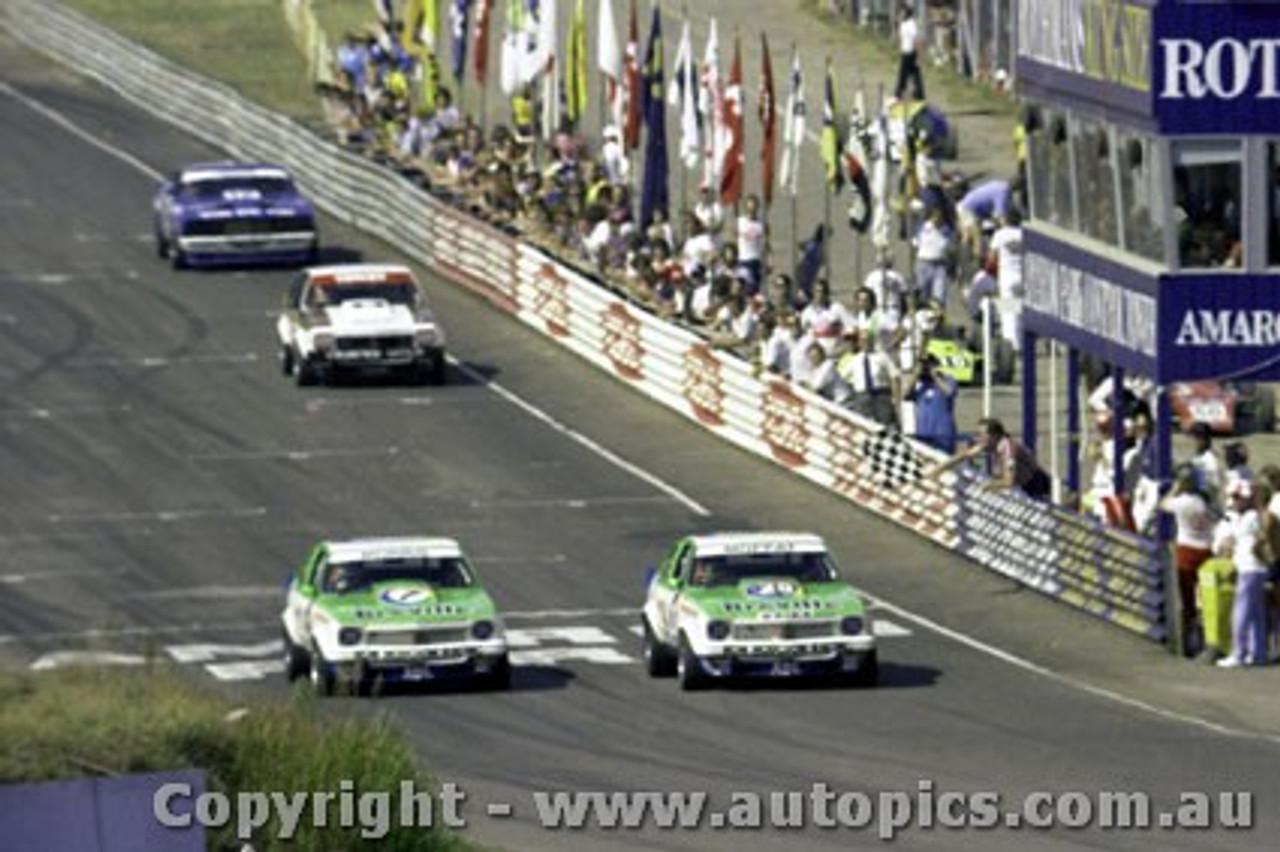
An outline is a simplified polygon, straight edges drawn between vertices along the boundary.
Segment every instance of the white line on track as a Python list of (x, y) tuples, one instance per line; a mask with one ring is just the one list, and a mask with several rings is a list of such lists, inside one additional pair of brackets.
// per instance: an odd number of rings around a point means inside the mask
[(153, 356), (82, 358), (70, 360), (64, 363), (64, 367), (73, 368), (127, 366), (136, 366), (146, 368), (156, 368), (187, 365), (234, 364), (259, 362), (260, 356), (256, 353), (230, 353), (226, 354), (200, 355), (171, 357), (165, 356)]
[(369, 449), (327, 449), (307, 450), (295, 449), (234, 451), (211, 453), (185, 454), (184, 458), (193, 462), (253, 461), (273, 460), (304, 461), (323, 459), (384, 457), (393, 457), (399, 455), (400, 451), (398, 447), (390, 446), (385, 448)]
[(183, 635), (194, 633), (231, 632), (249, 632), (280, 628), (280, 621), (274, 620), (249, 622), (195, 622), (147, 626), (143, 625), (115, 628), (94, 628), (72, 631), (55, 631), (18, 634), (0, 634), (0, 645), (35, 642), (72, 641), (125, 638), (139, 636)]
[(71, 513), (55, 513), (47, 516), (48, 522), (56, 524), (145, 521), (175, 522), (214, 519), (235, 518), (251, 518), (264, 517), (267, 513), (266, 507), (259, 506), (239, 509), (182, 509), (141, 512)]
[[(1227, 736), (1256, 738), (1280, 744), (1280, 737), (1237, 730), (1198, 717), (1177, 713), (1058, 673), (902, 608), (877, 599), (878, 605), (886, 610), (949, 639), (1017, 667), (1100, 697), (1171, 720), (1179, 721)], [(450, 358), (454, 367), (537, 419), (690, 508), (694, 513), (704, 517), (710, 516), (711, 512), (679, 490), (622, 458), (570, 428), (503, 387)], [(22, 94), (6, 83), (0, 81), (0, 92), (17, 100), (88, 144), (116, 158), (157, 181), (162, 179), (162, 174), (130, 154), (92, 135), (58, 112)], [(16, 641), (14, 637), (0, 636), (0, 643)], [(153, 627), (138, 632), (157, 632)], [(812, 141), (815, 134), (811, 131), (806, 134)]]
[(602, 497), (598, 498), (560, 498), (492, 501), (472, 500), (469, 505), (474, 509), (558, 508), (581, 509), (594, 507), (638, 505), (670, 502), (664, 497)]
[(59, 418), (82, 416), (98, 416), (125, 413), (131, 412), (132, 407), (127, 404), (110, 406), (82, 405), (47, 407), (39, 407), (35, 406), (19, 408), (0, 409), (0, 417), (8, 418), (23, 417), (32, 419), (47, 420)]
[(699, 516), (709, 517), (712, 513), (688, 495), (656, 476), (646, 471), (558, 420), (526, 400), (450, 356), (449, 362), (471, 380), (489, 389), (498, 396), (582, 446), (684, 505)]
[(71, 569), (57, 569), (24, 573), (16, 573), (0, 574), (0, 585), (23, 585), (29, 583), (45, 581), (60, 581), (69, 577), (107, 577), (120, 576), (130, 573), (130, 569), (121, 568), (98, 569), (94, 568), (75, 568)]
[(1221, 735), (1238, 738), (1254, 738), (1280, 745), (1280, 736), (1232, 728), (1197, 716), (1175, 712), (1124, 694), (1093, 685), (1073, 677), (1059, 673), (1019, 656), (942, 625), (926, 617), (877, 598), (873, 601), (875, 606), (950, 640), (1028, 672), (1038, 675), (1058, 683), (1167, 720), (1189, 724)]
[(102, 151), (126, 164), (158, 182), (163, 179), (162, 173), (125, 151), (95, 136), (82, 128), (59, 112), (21, 93), (7, 83), (0, 82), (0, 92), (18, 101), (89, 145)]

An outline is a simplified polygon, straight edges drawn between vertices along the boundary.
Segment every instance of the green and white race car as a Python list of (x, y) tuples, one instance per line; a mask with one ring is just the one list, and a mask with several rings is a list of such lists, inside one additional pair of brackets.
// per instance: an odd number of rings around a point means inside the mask
[(717, 678), (761, 676), (827, 676), (869, 687), (878, 679), (877, 649), (869, 615), (861, 595), (840, 575), (821, 538), (811, 534), (779, 533), (719, 533), (684, 537), (677, 541), (650, 579), (643, 614), (644, 657), (649, 674), (655, 677), (676, 675), (685, 691), (700, 688)]
[(503, 622), (458, 543), (448, 538), (383, 538), (322, 542), (315, 546), (302, 566), (290, 577), (283, 617), (286, 672), (291, 681), (308, 675), (316, 693), (329, 696), (340, 682), (358, 693), (368, 693), (378, 682), (475, 679), (501, 689), (509, 685), (510, 669)]

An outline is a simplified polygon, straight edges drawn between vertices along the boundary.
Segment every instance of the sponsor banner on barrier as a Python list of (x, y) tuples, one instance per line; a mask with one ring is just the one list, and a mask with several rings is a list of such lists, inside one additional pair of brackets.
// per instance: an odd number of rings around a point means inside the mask
[(713, 428), (719, 428), (725, 426), (725, 413), (726, 395), (721, 361), (706, 343), (698, 343), (686, 349), (683, 358), (684, 378), (682, 384), (682, 394), (687, 401), (693, 414), (698, 421)]
[[(316, 199), (336, 214), (428, 263), (444, 277), (477, 291), (539, 331), (653, 399), (735, 443), (1055, 599), (1152, 638), (1163, 637), (1160, 564), (1151, 543), (1066, 520), (1048, 507), (1007, 495), (978, 492), (963, 477), (921, 478), (922, 458), (936, 462), (922, 447), (868, 426), (854, 416), (773, 376), (756, 377), (748, 365), (709, 347), (698, 334), (655, 317), (549, 255), (433, 197), (383, 168), (315, 137), (309, 131), (249, 103), (230, 91), (177, 67), (66, 10), (24, 0), (11, 0), (0, 12), (22, 41), (75, 64), (158, 116), (183, 126), (240, 157), (266, 151), (319, 183)], [(403, 215), (414, 203), (422, 205), (423, 217)], [(213, 123), (202, 120), (212, 110), (227, 120)]]

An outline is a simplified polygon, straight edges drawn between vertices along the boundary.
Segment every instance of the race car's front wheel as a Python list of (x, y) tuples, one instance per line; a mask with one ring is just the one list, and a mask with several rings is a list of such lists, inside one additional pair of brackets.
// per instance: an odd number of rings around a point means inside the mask
[(872, 688), (878, 684), (879, 675), (878, 656), (877, 652), (874, 648), (863, 658), (857, 671), (847, 676), (847, 682), (852, 686), (860, 688)]
[(695, 691), (703, 689), (707, 686), (707, 676), (703, 669), (700, 661), (693, 651), (685, 635), (681, 634), (676, 666), (676, 674), (681, 690), (686, 691)]
[(313, 692), (318, 696), (328, 697), (334, 694), (336, 681), (336, 677), (333, 667), (324, 658), (318, 648), (313, 648), (309, 655), (310, 659), (309, 674)]
[(486, 685), (491, 689), (500, 691), (509, 689), (511, 684), (511, 667), (508, 656), (504, 654), (494, 664), (485, 680)]
[(285, 672), (287, 679), (291, 683), (307, 675), (310, 668), (309, 656), (306, 650), (294, 643), (286, 630), (283, 637), (284, 647), (284, 658)]
[(286, 346), (282, 347), (280, 357), (282, 374), (288, 378), (293, 375), (296, 367), (294, 353), (291, 347)]
[(646, 618), (643, 624), (643, 639), (642, 652), (646, 670), (650, 677), (670, 677), (676, 673), (676, 658), (669, 648), (661, 643), (656, 637)]

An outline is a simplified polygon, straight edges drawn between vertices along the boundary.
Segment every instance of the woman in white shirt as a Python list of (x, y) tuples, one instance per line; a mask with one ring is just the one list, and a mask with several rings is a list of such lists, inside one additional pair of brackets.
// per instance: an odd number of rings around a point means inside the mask
[(1266, 546), (1262, 535), (1260, 514), (1256, 505), (1254, 487), (1246, 481), (1236, 480), (1228, 493), (1228, 498), (1238, 512), (1231, 522), (1224, 548), (1230, 549), (1236, 573), (1236, 595), (1232, 615), (1232, 653), (1217, 662), (1220, 667), (1235, 667), (1243, 665), (1264, 665), (1268, 660), (1266, 612), (1266, 583), (1269, 571)]

